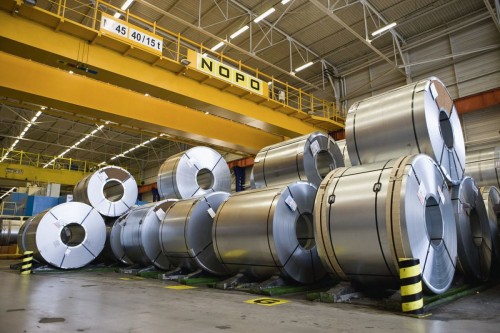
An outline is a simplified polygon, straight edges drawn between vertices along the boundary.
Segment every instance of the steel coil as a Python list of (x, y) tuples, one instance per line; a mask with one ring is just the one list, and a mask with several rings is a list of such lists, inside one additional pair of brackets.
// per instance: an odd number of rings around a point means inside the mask
[(458, 242), (457, 250), (458, 254), (458, 267), (467, 278), (475, 279), (481, 281), (485, 281), (489, 278), (492, 259), (492, 252), (491, 235), (488, 217), (485, 205), (482, 196), (471, 177), (464, 177), (460, 185), (453, 186), (451, 190), (451, 197), (454, 208)]
[(466, 157), (466, 161), (465, 173), (473, 178), (476, 182), (478, 186), (495, 186), (500, 189), (500, 147), (493, 147), (491, 148), (467, 152)]
[(20, 227), (17, 237), (17, 242), (20, 253), (24, 253), (26, 250), (26, 241), (25, 232), (27, 228), (31, 223), (36, 216), (36, 215), (28, 218)]
[(172, 199), (168, 199), (162, 201), (133, 207), (127, 215), (121, 222), (121, 234), (120, 238), (121, 244), (126, 255), (134, 264), (145, 266), (154, 265), (161, 269), (168, 270), (170, 267), (170, 262), (166, 256), (162, 254), (159, 239), (160, 224), (164, 217), (167, 210), (176, 200)]
[(484, 201), (488, 217), (492, 240), (492, 246), (495, 262), (498, 265), (500, 265), (500, 192), (498, 188), (494, 186), (487, 186), (479, 188), (481, 193)]
[(109, 243), (113, 254), (116, 259), (120, 262), (126, 265), (134, 265), (131, 259), (127, 257), (125, 251), (121, 242), (121, 233), (123, 226), (124, 222), (127, 218), (128, 212), (115, 220), (111, 228), (111, 231), (109, 235)]
[(352, 166), (351, 162), (350, 161), (345, 138), (344, 140), (337, 140), (336, 143), (340, 150), (342, 154), (344, 162), (344, 166), (347, 167)]
[(100, 213), (105, 216), (112, 217), (117, 217), (127, 212), (135, 203), (137, 199), (138, 191), (137, 183), (131, 174), (124, 169), (114, 166), (107, 166), (83, 178), (75, 187), (73, 193), (75, 201), (83, 202), (92, 206)]
[(447, 290), (454, 276), (457, 250), (457, 239), (452, 205), (445, 180), (436, 163), (427, 155), (417, 154), (377, 163), (334, 170), (324, 179), (319, 188), (315, 203), (314, 214), (316, 241), (319, 255), (327, 271), (336, 278), (372, 287), (395, 289), (399, 287), (399, 258), (412, 258), (419, 259), (422, 267), (422, 280), (427, 289), (435, 293), (441, 293)]
[(47, 263), (56, 267), (66, 269), (80, 268), (88, 264), (98, 256), (104, 247), (106, 235), (106, 228), (102, 216), (92, 207), (86, 204), (78, 202), (67, 202), (49, 209), (35, 216), (26, 222), (21, 237), (21, 251), (33, 251), (34, 257), (37, 261)]
[(106, 239), (105, 244), (103, 249), (95, 261), (97, 263), (102, 263), (107, 265), (112, 264), (117, 262), (118, 260), (114, 254), (111, 247), (111, 236), (112, 228), (114, 224), (117, 219), (116, 217), (104, 217), (106, 228)]
[(212, 244), (212, 233), (213, 219), (221, 203), (229, 197), (229, 193), (225, 192), (214, 192), (209, 194), (195, 198), (180, 200), (171, 205), (167, 211), (160, 227), (160, 242), (163, 253), (170, 261), (175, 266), (191, 271), (200, 269), (216, 275), (223, 275), (228, 273), (218, 260), (215, 254)]
[(242, 273), (257, 280), (261, 280), (277, 275), (302, 283), (311, 283), (320, 279), (324, 276), (325, 272), (317, 254), (313, 231), (313, 205), (317, 187), (309, 183), (297, 182), (289, 185), (239, 192), (230, 196), (219, 208), (215, 217), (212, 235), (216, 256), (230, 274)]
[(17, 241), (22, 222), (21, 220), (5, 219), (0, 219), (0, 246), (8, 246), (17, 244)]
[(199, 146), (177, 154), (170, 157), (163, 163), (158, 172), (157, 184), (159, 193), (162, 199), (171, 198), (183, 199), (203, 195), (211, 192), (220, 191), (229, 192), (231, 185), (231, 175), (227, 164), (223, 157), (216, 151), (208, 147)]
[(445, 86), (439, 79), (433, 77), (354, 103), (347, 114), (346, 127), (347, 145), (350, 159), (353, 165), (367, 164), (391, 159), (410, 154), (425, 153), (435, 160), (448, 181), (453, 184), (459, 184), (463, 177), (465, 165), (465, 146), (459, 118), (452, 100)]
[(305, 181), (318, 186), (323, 178), (333, 169), (344, 166), (342, 155), (335, 141), (329, 135), (319, 132), (315, 132), (310, 134), (305, 135), (273, 145), (265, 147), (259, 151), (255, 158), (252, 172), (254, 181), (253, 188), (260, 188), (278, 185), (286, 185), (296, 181)]

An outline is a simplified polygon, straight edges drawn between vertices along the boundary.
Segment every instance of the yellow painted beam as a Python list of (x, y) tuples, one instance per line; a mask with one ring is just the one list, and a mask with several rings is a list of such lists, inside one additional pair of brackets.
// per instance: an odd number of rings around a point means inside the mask
[(53, 169), (47, 168), (45, 169), (33, 166), (5, 163), (0, 163), (0, 178), (14, 180), (19, 180), (32, 182), (57, 183), (65, 185), (74, 185), (89, 173), (80, 172), (64, 169)]
[[(50, 28), (28, 20), (0, 11), (0, 37), (5, 46), (0, 48), (5, 51), (42, 61), (53, 66), (57, 66), (57, 59), (69, 59), (76, 63), (83, 62), (99, 72), (94, 78), (141, 92), (147, 92), (154, 96), (193, 108), (197, 109), (209, 107), (211, 113), (276, 134), (283, 136), (292, 137), (312, 132), (320, 128), (245, 98), (224, 91), (208, 84), (202, 84), (188, 76), (192, 75), (188, 69), (183, 75), (159, 67), (151, 65), (144, 61), (125, 56), (111, 49), (98, 45), (109, 38), (96, 34), (95, 43), (90, 43), (74, 36), (56, 31)], [(171, 61), (163, 57), (160, 62), (166, 62)], [(156, 58), (152, 63), (158, 62)]]
[(78, 75), (72, 75), (65, 71), (12, 55), (4, 52), (0, 52), (0, 94), (24, 101), (28, 101), (84, 114), (125, 124), (186, 137), (202, 143), (207, 143), (223, 148), (254, 154), (263, 147), (283, 140), (283, 137), (277, 136), (252, 127), (212, 115), (206, 115), (202, 112), (157, 98), (151, 97), (126, 89)]

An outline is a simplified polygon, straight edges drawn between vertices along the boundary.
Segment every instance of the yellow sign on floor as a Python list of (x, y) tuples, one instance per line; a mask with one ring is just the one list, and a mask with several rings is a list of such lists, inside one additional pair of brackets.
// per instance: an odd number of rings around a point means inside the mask
[(272, 306), (286, 303), (291, 302), (287, 300), (268, 298), (256, 298), (258, 299), (253, 299), (245, 301), (245, 303), (262, 305), (267, 306)]
[(168, 286), (164, 287), (164, 288), (176, 290), (184, 290), (197, 288), (197, 287), (185, 285), (177, 285), (175, 286)]
[(118, 279), (128, 281), (131, 280), (142, 280), (145, 278), (141, 277), (125, 277), (121, 278)]

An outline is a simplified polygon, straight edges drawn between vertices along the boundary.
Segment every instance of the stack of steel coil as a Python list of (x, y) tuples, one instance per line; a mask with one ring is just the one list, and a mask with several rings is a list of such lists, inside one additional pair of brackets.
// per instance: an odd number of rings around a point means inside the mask
[(481, 149), (467, 152), (465, 173), (475, 179), (478, 186), (494, 186), (500, 189), (500, 147), (493, 147), (485, 149)]

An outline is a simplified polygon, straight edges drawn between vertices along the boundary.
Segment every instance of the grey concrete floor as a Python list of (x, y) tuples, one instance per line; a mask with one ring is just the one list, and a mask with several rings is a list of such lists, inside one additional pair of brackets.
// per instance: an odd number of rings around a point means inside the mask
[(131, 276), (112, 272), (47, 273), (21, 277), (16, 271), (7, 269), (10, 262), (0, 261), (0, 333), (63, 332), (252, 332), (385, 332), (500, 332), (500, 285), (433, 310), (432, 316), (422, 319), (416, 319), (369, 307), (349, 304), (330, 304), (308, 301), (300, 297), (277, 297), (290, 302), (270, 307), (243, 302), (258, 296), (241, 292), (216, 290), (208, 288), (197, 288), (186, 290), (176, 290), (165, 288), (179, 284), (151, 279), (135, 280), (122, 280)]

